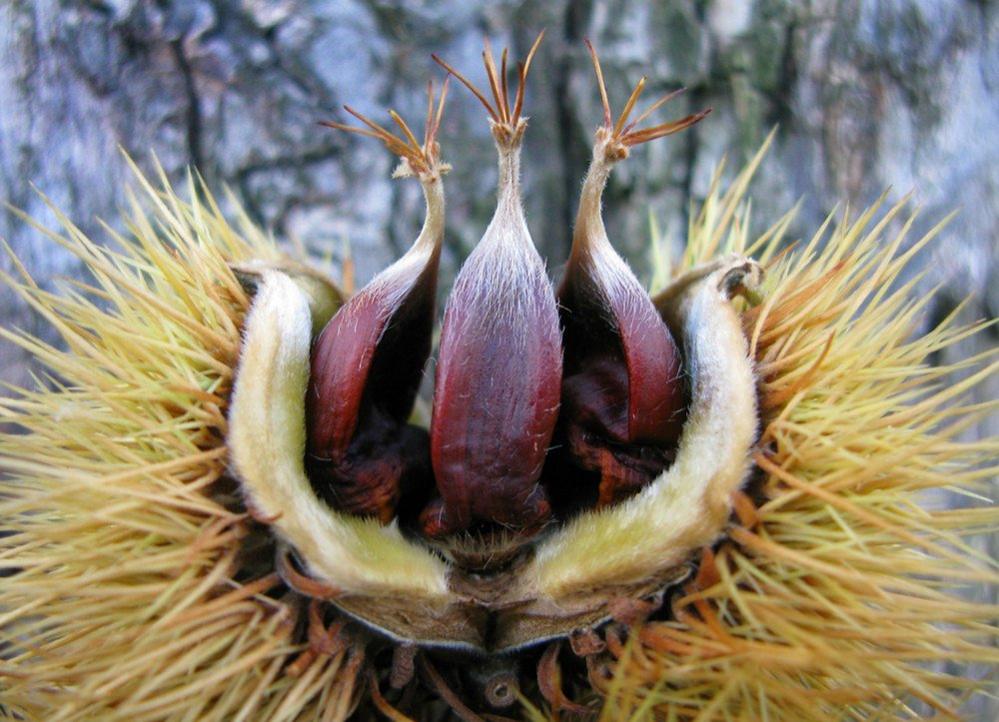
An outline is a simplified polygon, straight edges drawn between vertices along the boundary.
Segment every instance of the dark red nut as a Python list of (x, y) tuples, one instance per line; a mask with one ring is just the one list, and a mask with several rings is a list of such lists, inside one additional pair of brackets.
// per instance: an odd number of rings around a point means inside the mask
[[(492, 129), (499, 153), (499, 197), (496, 212), (481, 241), (461, 269), (448, 302), (442, 329), (431, 425), (431, 458), (440, 499), (428, 506), (421, 517), (424, 532), (435, 538), (485, 523), (522, 531), (536, 530), (550, 517), (550, 507), (545, 490), (538, 483), (557, 419), (561, 378), (561, 340), (555, 299), (545, 271), (525, 223), (519, 187), (520, 144), (527, 121), (520, 117), (527, 68), (540, 40), (540, 35), (520, 71), (520, 82), (512, 112), (505, 83), (499, 79), (490, 52), (484, 54), (495, 106), (454, 70), (455, 75), (474, 91), (490, 112)], [(506, 52), (500, 62), (505, 69)]]
[[(609, 505), (637, 491), (662, 471), (668, 463), (681, 428), (684, 398), (679, 349), (643, 287), (609, 242), (601, 216), (602, 195), (614, 163), (627, 157), (631, 146), (682, 130), (700, 120), (706, 112), (640, 131), (635, 126), (676, 93), (659, 100), (632, 123), (627, 121), (643, 88), (644, 79), (638, 84), (614, 125), (599, 62), (589, 42), (605, 112), (604, 125), (597, 131), (591, 164), (583, 187), (568, 266), (558, 293), (565, 346), (563, 390), (559, 437), (571, 465), (599, 474), (597, 507)], [(579, 497), (578, 490), (561, 488), (560, 494)], [(571, 473), (563, 476), (562, 485), (575, 483)]]
[(444, 227), (444, 197), (441, 176), (448, 168), (440, 162), (436, 136), (446, 94), (446, 84), (435, 112), (432, 87), (425, 138), (421, 146), (401, 118), (392, 112), (405, 137), (398, 137), (348, 108), (367, 127), (355, 128), (332, 122), (327, 125), (376, 137), (403, 160), (397, 175), (415, 175), (423, 186), (427, 207), (425, 225), (411, 249), (346, 303), (327, 324), (313, 345), (310, 381), (306, 403), (308, 436), (306, 464), (313, 484), (333, 507), (353, 514), (376, 517), (384, 524), (395, 518), (398, 500), (407, 487), (428, 484), (430, 471), (427, 432), (407, 425), (431, 347), (439, 261)]

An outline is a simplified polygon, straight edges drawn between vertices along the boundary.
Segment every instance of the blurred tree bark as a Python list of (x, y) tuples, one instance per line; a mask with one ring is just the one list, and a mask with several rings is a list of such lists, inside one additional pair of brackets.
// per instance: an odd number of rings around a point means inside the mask
[[(49, 223), (53, 217), (30, 184), (34, 183), (86, 231), (102, 239), (98, 218), (115, 223), (130, 179), (119, 146), (149, 171), (155, 154), (173, 181), (195, 165), (214, 189), (231, 186), (254, 218), (281, 238), (337, 258), (349, 238), (362, 282), (403, 251), (421, 223), (422, 205), (417, 184), (389, 180), (393, 161), (375, 142), (318, 128), (317, 119), (339, 117), (343, 102), (379, 119), (390, 106), (417, 120), (422, 116), (426, 80), (443, 76), (429, 57), (435, 50), (474, 79), (483, 79), (479, 55), (483, 35), (521, 57), (541, 27), (548, 33), (532, 73), (527, 110), (532, 119), (524, 168), (529, 224), (551, 268), (564, 262), (592, 132), (602, 117), (583, 37), (592, 39), (602, 57), (612, 100), (618, 107), (641, 74), (650, 77), (648, 97), (685, 85), (690, 90), (661, 112), (664, 119), (712, 105), (715, 112), (694, 130), (639, 150), (615, 175), (606, 197), (609, 232), (641, 274), (647, 269), (650, 211), (659, 220), (674, 253), (682, 246), (689, 204), (704, 196), (713, 169), (725, 153), (734, 171), (756, 150), (770, 128), (779, 123), (778, 137), (751, 190), (755, 222), (760, 230), (801, 199), (794, 236), (808, 236), (839, 201), (856, 209), (874, 201), (887, 187), (892, 201), (912, 190), (922, 209), (912, 240), (955, 207), (961, 212), (922, 259), (929, 272), (918, 292), (943, 283), (927, 321), (939, 320), (970, 293), (975, 296), (962, 315), (967, 320), (993, 317), (999, 304), (999, 101), (999, 8), (986, 0), (575, 0), (481, 3), (404, 0), (88, 0), (0, 0), (0, 198)], [(443, 288), (479, 237), (493, 206), (495, 166), (484, 113), (468, 94), (456, 87), (449, 103), (441, 144), (455, 171), (449, 179), (448, 242)], [(42, 283), (81, 272), (73, 258), (8, 213), (0, 213), (0, 233)], [(45, 335), (50, 333), (6, 288), (0, 290), (3, 323)], [(26, 383), (29, 365), (19, 349), (1, 346), (2, 381)], [(994, 330), (945, 353), (948, 359), (971, 356), (996, 342)], [(994, 416), (968, 434), (981, 437), (998, 431)], [(999, 396), (999, 381), (978, 390), (981, 400)]]

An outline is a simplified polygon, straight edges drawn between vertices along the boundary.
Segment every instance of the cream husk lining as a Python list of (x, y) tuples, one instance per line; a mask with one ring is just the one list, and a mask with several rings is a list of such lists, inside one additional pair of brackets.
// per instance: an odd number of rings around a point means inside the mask
[(428, 600), (447, 598), (447, 571), (445, 563), (422, 547), (405, 539), (394, 524), (382, 527), (377, 522), (337, 513), (320, 500), (313, 490), (304, 472), (305, 432), (304, 402), (310, 366), (309, 357), (312, 325), (307, 296), (288, 276), (277, 271), (264, 272), (245, 324), (242, 351), (231, 402), (228, 439), (232, 463), (253, 508), (265, 517), (273, 517), (272, 529), (295, 550), (311, 575), (347, 593), (380, 596), (417, 595)]

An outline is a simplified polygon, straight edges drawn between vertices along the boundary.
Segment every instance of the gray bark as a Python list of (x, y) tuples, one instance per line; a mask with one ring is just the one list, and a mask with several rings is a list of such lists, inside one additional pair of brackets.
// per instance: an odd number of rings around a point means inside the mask
[[(999, 141), (999, 9), (988, 0), (611, 0), (483, 3), (392, 0), (191, 0), (187, 2), (128, 0), (0, 0), (0, 198), (49, 223), (53, 217), (29, 184), (34, 183), (85, 230), (102, 239), (97, 218), (115, 223), (129, 176), (119, 145), (149, 171), (154, 152), (175, 181), (193, 164), (215, 189), (230, 184), (256, 219), (281, 239), (298, 239), (315, 252), (337, 254), (349, 238), (362, 282), (399, 255), (418, 231), (422, 210), (417, 185), (388, 179), (393, 162), (376, 142), (318, 128), (317, 119), (344, 117), (338, 107), (345, 102), (378, 119), (391, 106), (407, 117), (421, 117), (426, 79), (443, 77), (429, 57), (434, 50), (481, 82), (480, 48), (483, 35), (521, 57), (540, 28), (548, 31), (530, 80), (525, 185), (529, 225), (553, 272), (567, 257), (572, 218), (600, 109), (583, 37), (590, 37), (601, 52), (612, 101), (618, 108), (642, 73), (650, 77), (648, 96), (684, 85), (690, 91), (661, 112), (664, 119), (712, 105), (714, 113), (696, 129), (643, 148), (617, 170), (605, 199), (610, 236), (641, 274), (647, 270), (648, 213), (656, 215), (676, 251), (682, 245), (689, 203), (703, 197), (713, 167), (726, 152), (733, 170), (749, 157), (775, 123), (781, 124), (777, 140), (752, 189), (756, 223), (761, 230), (799, 199), (803, 202), (792, 236), (808, 236), (839, 201), (862, 208), (889, 186), (892, 200), (912, 190), (923, 211), (912, 238), (955, 207), (961, 212), (921, 260), (930, 271), (919, 292), (944, 284), (927, 317), (938, 320), (969, 293), (975, 294), (964, 318), (993, 318), (999, 305)], [(442, 288), (477, 241), (493, 209), (496, 169), (483, 111), (466, 92), (455, 86), (442, 135), (445, 156), (455, 167), (449, 182), (448, 234)], [(0, 213), (0, 233), (42, 283), (81, 273), (75, 260), (7, 213)], [(49, 334), (33, 314), (2, 288), (0, 310), (4, 324)], [(6, 344), (0, 350), (1, 379), (25, 383), (30, 364), (21, 352)], [(997, 341), (994, 330), (943, 354), (949, 359), (978, 353)], [(979, 438), (999, 432), (994, 416), (968, 433)], [(999, 381), (978, 390), (978, 399), (996, 398)]]

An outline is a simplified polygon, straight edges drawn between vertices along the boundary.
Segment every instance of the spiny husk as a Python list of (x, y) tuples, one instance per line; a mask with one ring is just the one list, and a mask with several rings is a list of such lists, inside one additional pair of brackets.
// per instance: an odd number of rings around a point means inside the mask
[(22, 269), (22, 280), (4, 279), (59, 331), (68, 350), (52, 347), (24, 333), (2, 329), (3, 337), (31, 351), (48, 370), (35, 389), (17, 389), (0, 403), (5, 430), (0, 439), (0, 530), (0, 566), (14, 572), (0, 582), (0, 717), (34, 720), (289, 719), (343, 719), (352, 705), (354, 660), (343, 654), (318, 660), (296, 679), (282, 669), (301, 650), (294, 637), (297, 606), (263, 596), (281, 584), (269, 568), (254, 572), (243, 556), (252, 526), (226, 489), (225, 412), (248, 298), (229, 263), (276, 256), (274, 245), (243, 216), (236, 230), (225, 221), (211, 197), (190, 182), (191, 203), (182, 202), (167, 185), (158, 190), (142, 180), (143, 204), (132, 198), (128, 238), (119, 238), (116, 251), (94, 245), (61, 214), (62, 233), (49, 236), (82, 259), (95, 279), (56, 296), (36, 286)]
[[(999, 528), (999, 509), (986, 499), (971, 509), (935, 511), (919, 506), (924, 492), (935, 487), (976, 493), (996, 471), (986, 466), (999, 450), (995, 440), (961, 443), (954, 436), (993, 408), (960, 404), (962, 396), (996, 369), (986, 357), (931, 369), (926, 357), (979, 331), (947, 320), (922, 338), (909, 336), (927, 298), (913, 300), (911, 284), (891, 286), (912, 253), (886, 228), (904, 212), (898, 205), (874, 222), (875, 210), (824, 229), (806, 246), (781, 256), (780, 245), (791, 215), (751, 243), (744, 196), (759, 157), (724, 192), (719, 181), (691, 225), (688, 252), (673, 275), (726, 251), (751, 252), (770, 266), (760, 305), (744, 310), (745, 327), (760, 370), (763, 435), (754, 498), (691, 585), (673, 600), (674, 621), (648, 623), (610, 651), (619, 658), (616, 676), (605, 682), (595, 675), (605, 719), (793, 720), (914, 718), (935, 708), (949, 717), (978, 683), (934, 668), (938, 661), (994, 667), (999, 661), (994, 645), (998, 608), (962, 597), (961, 590), (998, 581), (994, 561), (982, 558), (963, 538)], [(24, 280), (6, 279), (61, 332), (68, 350), (58, 350), (20, 332), (3, 331), (4, 337), (32, 351), (50, 371), (34, 390), (15, 390), (0, 406), (7, 429), (0, 438), (0, 527), (14, 534), (0, 538), (0, 565), (15, 572), (0, 583), (0, 714), (32, 720), (253, 719), (343, 719), (357, 699), (359, 657), (339, 652), (287, 670), (303, 649), (293, 627), (304, 614), (293, 597), (280, 597), (269, 554), (240, 553), (263, 535), (245, 516), (225, 482), (225, 412), (247, 298), (228, 263), (275, 255), (274, 247), (247, 222), (231, 229), (211, 200), (182, 203), (170, 189), (143, 186), (148, 213), (133, 202), (128, 233), (115, 252), (96, 247), (66, 220), (59, 241), (83, 258), (95, 277), (94, 285), (53, 295)], [(590, 690), (573, 689), (577, 700), (596, 697)], [(955, 372), (966, 376), (959, 384), (944, 385)]]

